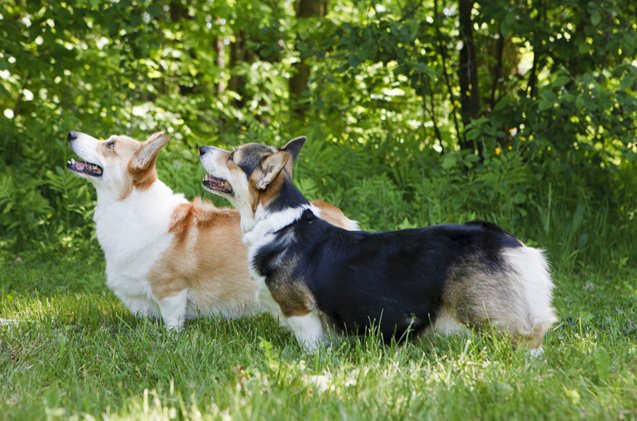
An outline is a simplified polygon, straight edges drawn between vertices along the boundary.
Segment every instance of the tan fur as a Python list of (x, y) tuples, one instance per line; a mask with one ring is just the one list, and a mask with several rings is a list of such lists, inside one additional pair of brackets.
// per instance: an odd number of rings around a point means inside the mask
[(251, 176), (249, 182), (251, 187), (250, 191), (254, 200), (253, 205), (254, 211), (259, 205), (266, 206), (279, 195), (279, 192), (284, 183), (285, 179), (287, 176), (283, 171), (273, 180), (266, 190), (255, 189), (255, 186), (262, 173), (257, 167)]
[[(111, 163), (109, 167), (119, 166), (123, 172), (126, 171), (129, 176), (124, 181), (124, 185), (121, 185), (120, 200), (125, 199), (132, 191), (135, 188), (143, 190), (149, 188), (157, 178), (155, 163), (157, 153), (153, 154), (146, 164), (142, 166), (136, 165), (136, 155), (142, 148), (150, 142), (157, 140), (158, 133), (146, 139), (148, 140), (144, 142), (140, 142), (126, 136), (112, 136), (106, 139), (101, 142), (99, 151), (105, 160)], [(112, 142), (112, 149), (108, 146)]]
[(293, 282), (289, 280), (268, 286), (273, 299), (279, 304), (281, 311), (286, 317), (299, 316), (304, 316), (316, 309), (315, 301), (311, 293), (304, 283), (300, 282)]
[(241, 241), (239, 215), (236, 211), (218, 208), (209, 203), (204, 203), (197, 199), (192, 203), (182, 205), (175, 210), (170, 230), (175, 236), (172, 244), (150, 271), (149, 281), (154, 295), (160, 299), (177, 294), (185, 288), (189, 288), (191, 299), (202, 313), (209, 313), (221, 303), (234, 303), (239, 306), (252, 303), (255, 295), (255, 286), (249, 276), (246, 251)]
[(544, 327), (531, 325), (530, 317), (526, 317), (529, 312), (527, 300), (521, 295), (522, 291), (510, 282), (504, 274), (493, 273), (478, 262), (467, 262), (452, 269), (447, 283), (443, 298), (443, 306), (444, 312), (464, 325), (471, 327), (480, 328), (491, 325), (510, 334), (515, 343), (528, 343), (533, 349), (543, 345), (544, 335), (550, 324)]
[(537, 349), (542, 347), (544, 343), (546, 333), (550, 327), (552, 323), (546, 323), (540, 325), (534, 326), (532, 332), (529, 334), (513, 334), (512, 341), (514, 345), (525, 345), (532, 349)]
[[(278, 195), (280, 189), (283, 184), (286, 177), (291, 178), (292, 159), (287, 159), (283, 165), (284, 170), (279, 173), (268, 186), (267, 189), (259, 189), (256, 187), (259, 180), (263, 175), (263, 171), (260, 166), (254, 169), (248, 181), (251, 208), (254, 213), (259, 205), (265, 206)], [(229, 172), (235, 174), (235, 180), (244, 177), (243, 171), (236, 163), (242, 161), (245, 156), (249, 155), (251, 159), (261, 160), (274, 153), (278, 153), (276, 149), (272, 148), (268, 150), (260, 150), (257, 152), (250, 150), (253, 145), (247, 144), (235, 149), (233, 157), (230, 161), (229, 156), (232, 152), (227, 151), (217, 157), (217, 165), (221, 167), (225, 166)], [(290, 155), (285, 152), (278, 152), (283, 154)]]
[(143, 190), (149, 188), (157, 179), (157, 174), (154, 166), (150, 167), (134, 167), (129, 169), (129, 171), (132, 176), (132, 186), (139, 189)]
[(358, 230), (358, 223), (348, 218), (339, 208), (328, 203), (320, 200), (316, 200), (312, 202), (314, 206), (320, 209), (321, 214), (321, 218), (329, 222), (333, 225), (349, 230)]
[[(245, 247), (241, 241), (240, 216), (237, 210), (217, 207), (196, 197), (193, 202), (181, 205), (174, 210), (170, 229), (175, 235), (173, 242), (169, 248), (153, 267), (149, 276), (149, 282), (154, 295), (159, 299), (174, 295), (185, 288), (189, 288), (194, 301), (201, 312), (207, 312), (215, 307), (215, 301), (243, 303), (253, 301), (255, 294), (255, 285), (251, 280), (247, 265), (248, 259)], [(351, 222), (339, 209), (321, 201), (314, 203), (321, 210), (330, 210), (325, 216), (327, 222), (346, 229)], [(295, 314), (303, 310), (291, 304), (289, 314)], [(293, 293), (282, 292), (286, 297)], [(297, 290), (292, 294), (299, 297)]]

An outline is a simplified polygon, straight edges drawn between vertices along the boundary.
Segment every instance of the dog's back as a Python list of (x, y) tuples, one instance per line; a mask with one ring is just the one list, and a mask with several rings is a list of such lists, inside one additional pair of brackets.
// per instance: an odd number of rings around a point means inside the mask
[[(444, 330), (454, 323), (469, 326), (481, 325), (488, 321), (510, 331), (517, 336), (532, 337), (536, 326), (549, 326), (555, 319), (550, 303), (551, 284), (542, 254), (537, 250), (526, 247), (514, 237), (493, 224), (473, 223), (462, 225), (447, 225), (382, 233), (348, 232), (323, 223), (307, 209), (299, 220), (276, 233), (275, 239), (257, 252), (253, 261), (260, 273), (268, 275), (268, 287), (279, 304), (288, 297), (290, 301), (281, 308), (293, 308), (301, 303), (312, 303), (340, 330), (357, 333), (374, 321), (385, 339), (400, 338), (408, 332), (416, 333), (432, 325)], [(299, 301), (299, 292), (305, 288), (309, 296)], [(312, 309), (294, 309), (298, 313)]]

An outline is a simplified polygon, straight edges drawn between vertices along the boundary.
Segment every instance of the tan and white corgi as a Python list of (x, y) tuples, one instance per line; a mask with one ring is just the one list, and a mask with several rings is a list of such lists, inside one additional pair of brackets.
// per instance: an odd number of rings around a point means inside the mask
[[(204, 315), (218, 315), (229, 318), (253, 314), (262, 310), (256, 299), (256, 286), (248, 271), (246, 250), (241, 240), (240, 217), (236, 210), (215, 207), (196, 198), (192, 203), (158, 179), (155, 164), (158, 153), (169, 140), (169, 136), (158, 132), (142, 143), (125, 136), (112, 136), (105, 140), (99, 140), (84, 133), (70, 132), (68, 136), (69, 146), (84, 162), (71, 160), (66, 167), (79, 175), (90, 180), (97, 190), (97, 204), (94, 215), (98, 240), (105, 255), (107, 285), (134, 314), (162, 319), (168, 329), (181, 329), (185, 320)], [(346, 217), (338, 208), (322, 202), (315, 202), (316, 207), (325, 211), (325, 219), (346, 229), (357, 229), (357, 224)]]

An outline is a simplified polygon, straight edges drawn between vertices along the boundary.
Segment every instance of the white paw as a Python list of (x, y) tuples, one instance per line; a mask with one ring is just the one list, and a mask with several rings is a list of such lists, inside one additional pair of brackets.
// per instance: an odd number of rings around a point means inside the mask
[(174, 331), (182, 330), (186, 316), (186, 310), (188, 295), (188, 290), (185, 289), (180, 292), (172, 296), (166, 297), (157, 301), (162, 318), (162, 319), (167, 330)]
[(183, 330), (183, 324), (165, 323), (165, 326), (168, 331), (173, 332), (179, 332)]
[(297, 338), (303, 349), (306, 353), (311, 354), (315, 354), (318, 349), (321, 345), (325, 343), (325, 341), (323, 337), (316, 337), (318, 338), (313, 338), (309, 340), (307, 339), (301, 339)]
[(319, 317), (313, 312), (311, 312), (303, 316), (293, 316), (286, 319), (288, 325), (293, 332), (297, 340), (305, 350), (305, 351), (313, 354), (323, 341), (325, 337), (323, 331), (322, 324)]

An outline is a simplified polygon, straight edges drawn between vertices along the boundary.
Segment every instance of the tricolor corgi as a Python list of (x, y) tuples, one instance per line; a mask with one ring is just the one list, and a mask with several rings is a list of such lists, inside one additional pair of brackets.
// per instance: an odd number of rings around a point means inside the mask
[[(91, 181), (97, 191), (97, 204), (94, 215), (98, 241), (105, 255), (107, 285), (134, 314), (162, 319), (168, 329), (180, 329), (186, 320), (203, 315), (219, 315), (228, 319), (260, 312), (261, 308), (255, 297), (257, 284), (252, 280), (248, 271), (246, 250), (241, 240), (240, 219), (238, 211), (218, 207), (197, 199), (190, 203), (182, 194), (176, 193), (157, 178), (155, 163), (159, 151), (170, 139), (164, 133), (156, 133), (142, 143), (125, 136), (112, 136), (102, 141), (83, 133), (70, 132), (68, 136), (69, 146), (84, 162), (70, 161), (67, 166), (70, 170)], [(317, 201), (316, 206), (327, 220), (346, 229), (357, 229), (356, 223), (348, 219), (337, 207)]]
[(258, 282), (260, 301), (292, 330), (298, 341), (310, 351), (323, 341), (326, 329), (348, 334), (360, 334), (373, 324), (386, 341), (404, 339), (428, 330), (450, 333), (490, 324), (511, 334), (514, 340), (528, 342), (533, 353), (541, 353), (546, 330), (557, 320), (551, 300), (553, 285), (542, 250), (529, 247), (494, 224), (482, 222), (472, 222), (462, 225), (443, 225), (381, 233), (347, 231), (324, 222), (319, 218), (320, 210), (306, 199), (293, 184), (288, 169), (298, 155), (305, 139), (300, 137), (281, 148), (249, 143), (230, 151), (212, 147), (202, 147), (200, 160), (208, 175), (203, 181), (206, 188), (230, 200), (240, 213), (243, 238), (248, 250), (249, 265), (253, 278)]

